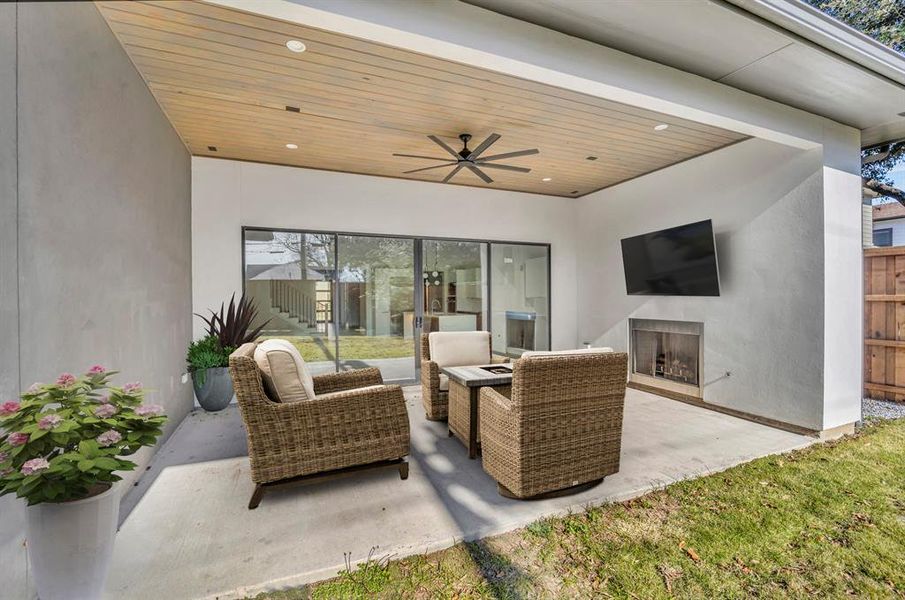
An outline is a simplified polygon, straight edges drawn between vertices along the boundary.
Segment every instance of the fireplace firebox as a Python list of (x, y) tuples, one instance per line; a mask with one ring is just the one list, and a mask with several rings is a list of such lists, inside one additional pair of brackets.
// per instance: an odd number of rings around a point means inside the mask
[(630, 381), (651, 388), (698, 398), (702, 398), (703, 338), (703, 324), (695, 322), (656, 320), (649, 319), (629, 319), (630, 338)]

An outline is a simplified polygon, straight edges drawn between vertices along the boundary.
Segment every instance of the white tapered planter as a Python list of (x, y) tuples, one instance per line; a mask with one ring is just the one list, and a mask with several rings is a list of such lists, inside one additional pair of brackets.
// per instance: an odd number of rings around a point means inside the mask
[(119, 512), (119, 495), (114, 485), (106, 491), (96, 496), (70, 502), (37, 504), (27, 508), (27, 550), (39, 600), (95, 600), (101, 598), (111, 560)]

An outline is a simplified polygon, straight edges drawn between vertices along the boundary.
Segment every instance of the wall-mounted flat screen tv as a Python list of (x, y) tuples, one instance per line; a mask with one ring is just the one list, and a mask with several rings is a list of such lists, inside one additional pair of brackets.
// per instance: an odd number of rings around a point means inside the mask
[(627, 293), (633, 295), (701, 296), (720, 296), (720, 290), (713, 228), (711, 219), (623, 239), (621, 241)]

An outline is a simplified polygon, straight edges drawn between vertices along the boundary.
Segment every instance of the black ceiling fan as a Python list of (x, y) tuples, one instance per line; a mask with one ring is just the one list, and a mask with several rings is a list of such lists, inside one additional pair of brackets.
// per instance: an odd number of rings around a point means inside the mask
[(481, 168), (489, 168), (526, 173), (531, 172), (530, 168), (499, 164), (494, 161), (524, 156), (538, 154), (538, 149), (529, 149), (488, 156), (482, 156), (485, 151), (501, 137), (499, 134), (493, 133), (474, 149), (469, 149), (467, 145), (472, 138), (471, 134), (463, 133), (458, 136), (463, 143), (463, 149), (457, 152), (435, 135), (426, 136), (452, 156), (444, 158), (417, 155), (393, 153), (394, 156), (438, 161), (442, 161), (442, 164), (406, 171), (403, 174), (408, 174), (451, 166), (454, 167), (441, 182), (445, 183), (449, 181), (463, 168), (468, 169), (486, 183), (493, 183), (492, 179), (483, 172)]

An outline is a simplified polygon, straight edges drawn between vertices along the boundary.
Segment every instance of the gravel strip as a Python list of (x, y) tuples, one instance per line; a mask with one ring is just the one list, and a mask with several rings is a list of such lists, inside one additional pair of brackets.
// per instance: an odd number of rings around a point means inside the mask
[(862, 405), (863, 419), (892, 419), (905, 418), (905, 402), (894, 402), (870, 399), (864, 398)]

